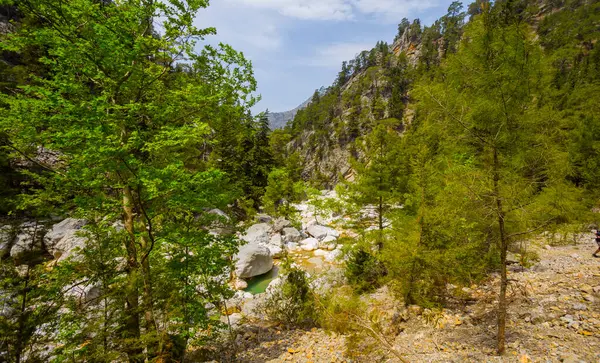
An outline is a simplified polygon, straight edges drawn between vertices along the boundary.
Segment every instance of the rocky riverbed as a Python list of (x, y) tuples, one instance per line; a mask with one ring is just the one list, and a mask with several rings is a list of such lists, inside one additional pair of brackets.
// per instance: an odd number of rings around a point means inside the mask
[[(549, 246), (547, 239), (543, 237), (531, 242), (530, 249), (539, 255), (539, 261), (529, 268), (513, 265), (509, 274), (511, 281), (509, 292), (509, 319), (507, 327), (507, 353), (501, 357), (495, 356), (495, 314), (499, 277), (493, 276), (483, 283), (454, 291), (457, 300), (444, 310), (429, 310), (413, 306), (404, 308), (402, 303), (394, 299), (386, 286), (367, 297), (370, 309), (381, 311), (384, 317), (386, 336), (390, 344), (389, 348), (369, 337), (357, 346), (349, 343), (348, 336), (332, 334), (320, 329), (300, 330), (285, 330), (278, 326), (241, 315), (245, 322), (236, 333), (236, 361), (252, 362), (337, 362), (398, 361), (391, 349), (410, 362), (600, 362), (600, 260), (590, 257), (596, 247), (589, 235), (569, 246)], [(450, 290), (459, 288), (448, 286)]]

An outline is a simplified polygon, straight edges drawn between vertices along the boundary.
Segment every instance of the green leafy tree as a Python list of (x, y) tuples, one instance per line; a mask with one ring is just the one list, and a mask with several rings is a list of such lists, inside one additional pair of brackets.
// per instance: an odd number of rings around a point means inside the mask
[[(126, 264), (118, 284), (119, 318), (112, 326), (120, 331), (114, 348), (133, 363), (169, 356), (169, 333), (174, 332), (185, 340), (189, 338), (171, 324), (184, 318), (184, 312), (172, 304), (169, 297), (180, 295), (167, 251), (186, 251), (177, 241), (184, 230), (189, 245), (207, 247), (189, 278), (211, 277), (208, 281), (197, 280), (189, 283), (204, 283), (205, 293), (188, 295), (189, 306), (219, 297), (224, 282), (217, 277), (227, 275), (228, 260), (235, 251), (235, 243), (211, 243), (201, 219), (194, 218), (208, 208), (225, 205), (232, 200), (225, 175), (206, 166), (203, 159), (210, 133), (209, 120), (244, 115), (254, 101), (251, 95), (255, 87), (250, 63), (228, 46), (206, 47), (196, 53), (197, 40), (214, 33), (213, 28), (199, 29), (192, 24), (196, 12), (207, 5), (205, 1), (124, 3), (110, 3), (87, 0), (70, 1), (42, 0), (17, 2), (21, 13), (44, 24), (43, 29), (22, 28), (4, 38), (0, 46), (4, 51), (19, 52), (32, 46), (49, 50), (38, 59), (48, 69), (47, 76), (36, 77), (17, 92), (1, 96), (0, 133), (9, 136), (13, 153), (31, 156), (40, 145), (60, 154), (60, 163), (35, 176), (36, 187), (32, 193), (21, 197), (21, 207), (56, 206), (68, 209), (95, 224), (107, 234), (111, 228), (97, 220), (121, 221), (124, 228), (110, 244), (111, 253), (119, 254)], [(198, 327), (208, 324), (207, 315), (197, 314), (191, 320)], [(176, 72), (178, 62), (189, 63), (186, 71)], [(63, 277), (65, 283), (72, 282), (76, 275)], [(163, 290), (156, 286), (173, 286)]]

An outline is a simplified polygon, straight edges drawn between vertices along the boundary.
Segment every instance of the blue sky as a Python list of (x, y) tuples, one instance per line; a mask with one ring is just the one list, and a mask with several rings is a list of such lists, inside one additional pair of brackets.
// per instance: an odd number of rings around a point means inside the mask
[(196, 21), (197, 25), (203, 27), (215, 26), (218, 34), (209, 38), (209, 42), (222, 42), (230, 44), (252, 61), (258, 85), (258, 93), (262, 95), (260, 103), (254, 108), (254, 112), (263, 110), (282, 111), (292, 109), (311, 96), (315, 89), (331, 84), (340, 68), (342, 61), (352, 59), (360, 50), (371, 49), (379, 39), (391, 43), (397, 31), (397, 25), (403, 17), (421, 19), (422, 24), (429, 24), (445, 13), (452, 0), (213, 0), (208, 8), (201, 11)]

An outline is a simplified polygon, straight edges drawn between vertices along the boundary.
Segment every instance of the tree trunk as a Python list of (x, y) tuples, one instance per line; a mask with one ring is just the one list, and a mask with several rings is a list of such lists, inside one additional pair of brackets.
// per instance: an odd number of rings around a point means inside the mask
[(20, 363), (21, 359), (22, 352), (24, 349), (24, 345), (26, 341), (26, 320), (27, 294), (29, 287), (29, 266), (28, 268), (27, 274), (24, 280), (24, 283), (22, 291), (22, 297), (19, 315), (18, 320), (18, 325), (17, 340), (15, 348), (15, 362)]
[(506, 296), (507, 286), (508, 282), (507, 277), (506, 259), (507, 257), (508, 243), (505, 230), (505, 214), (503, 210), (503, 204), (500, 196), (499, 183), (500, 182), (498, 152), (496, 148), (494, 148), (494, 168), (493, 172), (494, 184), (494, 193), (497, 212), (497, 219), (500, 237), (501, 267), (501, 275), (500, 288), (497, 318), (497, 351), (500, 356), (505, 352), (507, 307)]
[(128, 345), (125, 348), (130, 363), (144, 363), (143, 352), (139, 344), (140, 340), (139, 296), (137, 285), (137, 277), (138, 269), (137, 252), (135, 240), (133, 201), (130, 187), (126, 186), (123, 189), (123, 206), (124, 214), (123, 219), (125, 228), (128, 234), (125, 244), (128, 259), (126, 295), (125, 320), (125, 327), (124, 331), (125, 339), (129, 341)]
[(378, 214), (378, 223), (379, 231), (378, 242), (377, 246), (380, 253), (383, 248), (383, 197), (381, 196), (379, 197)]

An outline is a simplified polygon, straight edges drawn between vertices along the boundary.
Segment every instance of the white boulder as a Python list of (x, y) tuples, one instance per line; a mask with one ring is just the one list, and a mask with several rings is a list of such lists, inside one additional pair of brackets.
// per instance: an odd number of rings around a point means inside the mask
[(268, 244), (269, 240), (269, 235), (271, 231), (271, 227), (266, 223), (260, 223), (251, 226), (245, 233), (245, 234), (241, 236), (241, 239), (251, 244)]
[(285, 228), (292, 227), (292, 225), (290, 221), (283, 218), (278, 218), (273, 221), (273, 231), (278, 233), (282, 231)]
[(248, 244), (241, 247), (236, 257), (237, 260), (236, 265), (236, 274), (238, 278), (248, 278), (266, 273), (266, 272), (270, 271), (273, 266), (273, 258), (270, 251), (266, 246), (257, 244)]
[(319, 245), (319, 241), (315, 238), (309, 238), (302, 240), (300, 243), (302, 250), (307, 251), (312, 251), (318, 249)]
[(329, 253), (328, 252), (322, 249), (318, 249), (314, 251), (314, 255), (317, 256), (325, 256)]
[(43, 226), (35, 222), (27, 222), (22, 224), (20, 230), (13, 243), (10, 252), (10, 256), (14, 259), (17, 264), (35, 264), (41, 261), (43, 257), (42, 242), (44, 234), (44, 230)]
[(301, 240), (302, 239), (302, 235), (301, 234), (296, 228), (292, 227), (284, 227), (282, 231), (284, 241), (287, 242), (297, 242)]
[(316, 224), (307, 227), (307, 233), (313, 237), (322, 240), (326, 237), (328, 236), (335, 237), (335, 238), (339, 237), (339, 232), (332, 228)]
[(73, 255), (76, 249), (81, 249), (85, 248), (86, 238), (78, 235), (78, 232), (88, 223), (84, 220), (78, 219), (68, 218), (54, 225), (53, 225), (51, 229), (44, 237), (44, 243), (48, 252), (53, 255), (55, 259), (63, 260)]

